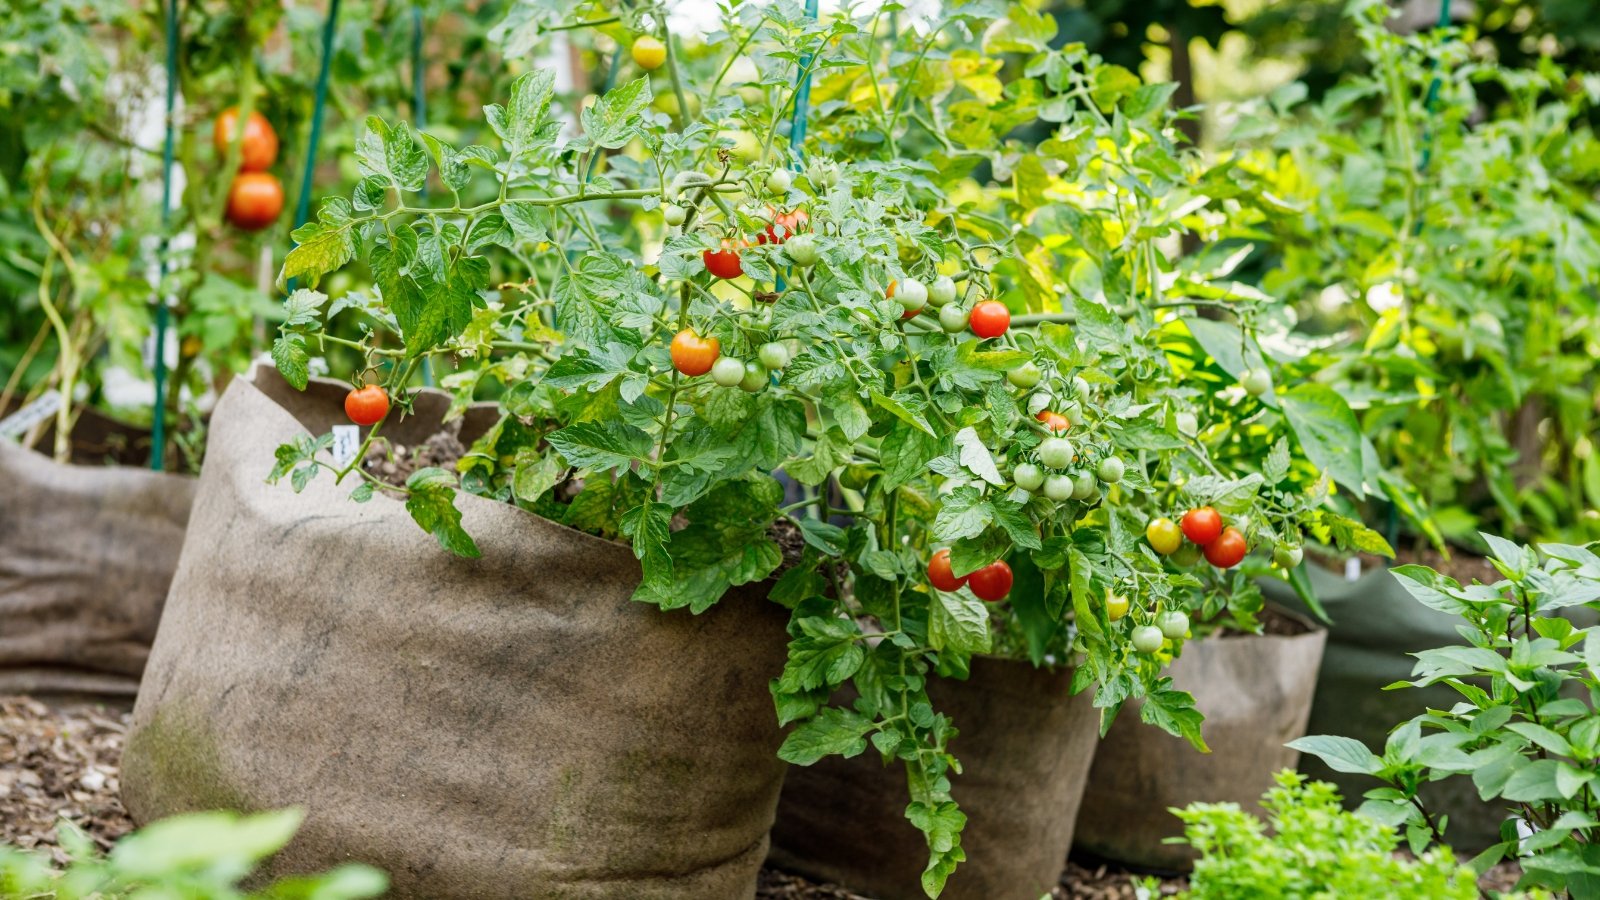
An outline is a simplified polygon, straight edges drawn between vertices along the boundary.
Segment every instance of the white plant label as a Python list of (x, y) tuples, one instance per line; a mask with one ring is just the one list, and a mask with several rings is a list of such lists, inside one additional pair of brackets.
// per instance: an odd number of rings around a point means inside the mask
[(9, 438), (18, 438), (38, 423), (55, 414), (61, 406), (62, 398), (57, 390), (52, 389), (47, 391), (32, 402), (24, 406), (11, 415), (0, 420), (0, 435)]
[(1362, 571), (1362, 566), (1360, 558), (1350, 558), (1345, 561), (1345, 566), (1344, 577), (1347, 582), (1355, 582), (1361, 577)]
[(356, 425), (334, 425), (332, 429), (333, 439), (331, 450), (336, 465), (342, 468), (354, 460), (361, 444), (360, 428)]

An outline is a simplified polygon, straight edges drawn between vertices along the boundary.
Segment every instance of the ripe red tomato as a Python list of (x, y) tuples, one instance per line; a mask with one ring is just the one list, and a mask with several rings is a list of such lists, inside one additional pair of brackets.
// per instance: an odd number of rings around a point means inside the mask
[(720, 352), (720, 342), (716, 337), (703, 338), (692, 329), (684, 329), (676, 334), (670, 343), (670, 354), (675, 368), (681, 373), (688, 376), (700, 376), (710, 371)]
[[(275, 160), (279, 144), (277, 135), (268, 120), (258, 111), (253, 110), (246, 122), (241, 144), (240, 171), (263, 171), (270, 167)], [(224, 159), (238, 127), (238, 107), (229, 107), (219, 115), (214, 125), (213, 138), (214, 147), (219, 159)]]
[(281, 213), (284, 203), (284, 193), (279, 181), (273, 174), (262, 172), (242, 172), (235, 177), (227, 199), (226, 217), (234, 226), (247, 231), (257, 231), (270, 226)]
[(1013, 582), (1013, 573), (1006, 561), (998, 560), (973, 572), (968, 577), (968, 585), (976, 597), (987, 602), (996, 602), (1005, 598), (1011, 589)]
[(1204, 554), (1208, 562), (1219, 568), (1231, 568), (1243, 560), (1247, 553), (1248, 547), (1244, 537), (1236, 528), (1228, 527), (1213, 541), (1205, 547)]
[(968, 583), (968, 577), (958, 578), (954, 576), (950, 560), (950, 550), (946, 548), (936, 551), (930, 559), (927, 568), (928, 580), (931, 585), (941, 591), (952, 592), (959, 590), (963, 585)]
[(362, 426), (370, 426), (383, 419), (390, 407), (390, 402), (384, 389), (378, 385), (369, 384), (362, 387), (350, 390), (344, 402), (344, 406), (347, 416), (356, 424)]
[(985, 300), (975, 305), (972, 310), (969, 322), (972, 333), (981, 338), (992, 338), (1000, 336), (1007, 331), (1010, 321), (1010, 313), (1003, 303), (992, 300)]
[(1069, 431), (1071, 422), (1064, 416), (1051, 410), (1042, 410), (1035, 416), (1051, 433), (1057, 433)]
[(1186, 512), (1181, 520), (1182, 531), (1189, 540), (1198, 545), (1207, 546), (1217, 539), (1222, 532), (1223, 526), (1221, 516), (1213, 507), (1205, 506)]
[(791, 237), (805, 230), (810, 219), (805, 209), (797, 209), (784, 213), (778, 213), (775, 208), (768, 206), (768, 212), (773, 221), (764, 230), (756, 235), (757, 242), (762, 245), (769, 243), (782, 244)]
[(743, 242), (738, 244), (728, 239), (722, 239), (720, 251), (706, 250), (703, 254), (704, 263), (708, 271), (715, 277), (727, 280), (739, 277), (743, 275), (739, 249)]

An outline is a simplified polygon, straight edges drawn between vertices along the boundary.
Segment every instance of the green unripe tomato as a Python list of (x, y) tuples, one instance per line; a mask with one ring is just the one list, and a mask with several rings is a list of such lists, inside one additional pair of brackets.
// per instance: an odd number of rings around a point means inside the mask
[(860, 491), (866, 489), (873, 473), (868, 466), (858, 463), (854, 463), (844, 467), (839, 476), (839, 483), (842, 487), (852, 490)]
[(1244, 371), (1240, 378), (1240, 384), (1250, 396), (1258, 397), (1271, 390), (1272, 384), (1270, 373), (1264, 369), (1252, 369)]
[(1164, 636), (1160, 628), (1153, 625), (1146, 625), (1135, 628), (1132, 633), (1131, 640), (1134, 647), (1138, 652), (1146, 654), (1153, 654), (1160, 650), (1164, 641)]
[(769, 379), (766, 369), (753, 360), (744, 364), (744, 371), (739, 386), (746, 392), (755, 393), (760, 391), (768, 385)]
[(929, 303), (936, 307), (943, 307), (953, 302), (957, 295), (957, 289), (953, 280), (947, 276), (938, 276), (929, 287)]
[(960, 306), (954, 305), (947, 305), (939, 310), (939, 323), (943, 331), (953, 334), (964, 331), (968, 325), (969, 312)]
[(1088, 500), (1094, 497), (1098, 491), (1092, 474), (1088, 472), (1081, 472), (1073, 477), (1073, 484), (1072, 499), (1079, 500)]
[(1090, 390), (1090, 386), (1086, 379), (1081, 376), (1075, 375), (1072, 379), (1072, 385), (1075, 396), (1082, 398), (1086, 398)]
[(1069, 440), (1058, 437), (1047, 437), (1039, 443), (1038, 454), (1041, 462), (1047, 467), (1054, 469), (1062, 469), (1069, 465), (1072, 461), (1075, 451)]
[(662, 210), (665, 223), (670, 226), (681, 226), (686, 219), (686, 210), (682, 207), (671, 203), (662, 205)]
[(838, 167), (830, 160), (817, 160), (810, 164), (806, 171), (807, 177), (814, 187), (820, 190), (826, 190), (836, 184), (838, 180)]
[(790, 360), (790, 354), (788, 349), (784, 344), (777, 342), (769, 342), (764, 344), (759, 348), (758, 357), (762, 366), (769, 370), (780, 370), (786, 367)]
[(1007, 371), (1006, 376), (1008, 381), (1012, 386), (1025, 390), (1030, 389), (1038, 384), (1042, 377), (1039, 367), (1033, 362), (1029, 361)]
[(928, 303), (928, 289), (922, 282), (916, 279), (908, 278), (895, 283), (893, 299), (908, 311), (920, 310)]
[(1167, 638), (1176, 640), (1184, 637), (1188, 632), (1190, 625), (1189, 617), (1181, 611), (1167, 611), (1162, 613), (1157, 617), (1156, 624), (1162, 634)]
[(1097, 474), (1100, 480), (1109, 484), (1119, 483), (1125, 474), (1125, 465), (1119, 457), (1109, 456), (1102, 459), (1097, 468)]
[(1299, 567), (1303, 559), (1303, 549), (1299, 547), (1292, 547), (1284, 545), (1277, 545), (1274, 549), (1273, 557), (1276, 564), (1282, 569), (1291, 570)]
[(1199, 562), (1202, 551), (1200, 547), (1187, 541), (1179, 546), (1177, 550), (1168, 557), (1175, 565), (1186, 568), (1193, 566)]
[(1176, 424), (1180, 433), (1188, 437), (1194, 437), (1198, 431), (1198, 421), (1196, 416), (1193, 412), (1187, 411), (1181, 411), (1175, 414)]
[(1084, 421), (1083, 410), (1081, 405), (1076, 401), (1069, 401), (1064, 404), (1058, 412), (1062, 415), (1074, 426), (1081, 426)]
[(1043, 493), (1048, 499), (1058, 502), (1063, 502), (1072, 498), (1073, 490), (1073, 483), (1071, 478), (1062, 474), (1050, 474), (1043, 482)]
[(804, 268), (808, 268), (816, 264), (820, 255), (813, 234), (802, 232), (791, 237), (782, 245), (785, 252), (795, 264)]
[(732, 387), (740, 384), (745, 374), (745, 366), (742, 360), (726, 356), (717, 359), (711, 370), (711, 375), (714, 382), (725, 387)]
[(767, 176), (766, 185), (768, 191), (777, 194), (787, 194), (793, 186), (793, 174), (787, 169), (779, 168), (774, 170)]
[(1013, 480), (1016, 485), (1024, 490), (1031, 492), (1037, 491), (1046, 479), (1040, 467), (1031, 463), (1024, 462), (1017, 465), (1013, 472)]

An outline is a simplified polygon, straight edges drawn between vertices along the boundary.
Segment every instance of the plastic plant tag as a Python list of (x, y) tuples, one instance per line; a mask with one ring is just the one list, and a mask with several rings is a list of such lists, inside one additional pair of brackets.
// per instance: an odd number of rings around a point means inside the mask
[(1344, 577), (1347, 582), (1354, 582), (1358, 580), (1362, 573), (1361, 559), (1352, 557), (1345, 561), (1345, 566)]
[(333, 441), (331, 448), (331, 452), (337, 465), (341, 468), (348, 465), (353, 460), (361, 444), (360, 429), (358, 425), (335, 425), (332, 427)]

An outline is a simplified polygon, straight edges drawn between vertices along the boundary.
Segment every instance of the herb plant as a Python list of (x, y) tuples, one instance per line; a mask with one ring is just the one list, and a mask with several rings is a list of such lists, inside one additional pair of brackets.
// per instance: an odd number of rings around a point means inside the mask
[(69, 863), (57, 867), (46, 853), (0, 846), (0, 895), (58, 900), (117, 900), (121, 898), (186, 897), (226, 900), (253, 898), (257, 900), (359, 900), (382, 895), (387, 889), (387, 876), (369, 866), (349, 864), (319, 875), (284, 878), (250, 891), (238, 886), (266, 859), (283, 848), (298, 829), (303, 815), (295, 809), (244, 816), (227, 812), (198, 813), (161, 820), (122, 838), (108, 854), (100, 852), (90, 837), (65, 820), (56, 829)]

